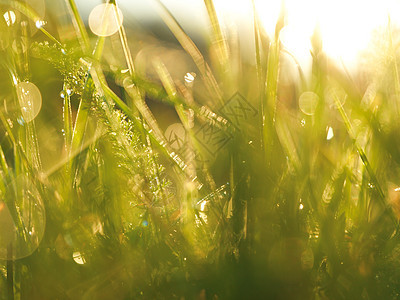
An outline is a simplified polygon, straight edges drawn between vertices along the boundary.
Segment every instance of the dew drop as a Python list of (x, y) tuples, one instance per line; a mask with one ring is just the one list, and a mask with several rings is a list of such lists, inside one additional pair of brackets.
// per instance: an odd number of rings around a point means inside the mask
[(26, 125), (25, 124), (25, 122), (22, 116), (21, 116), (17, 118), (17, 122), (22, 126)]
[(334, 135), (332, 127), (328, 127), (327, 135), (326, 139), (329, 140), (331, 140), (334, 136)]
[(66, 93), (63, 89), (60, 93), (60, 97), (64, 99), (66, 95)]
[(40, 29), (41, 28), (46, 24), (46, 22), (41, 20), (37, 20), (35, 23), (36, 28)]
[(17, 77), (14, 75), (12, 75), (13, 82), (16, 86), (17, 85), (19, 81)]
[(13, 25), (14, 24), (16, 20), (16, 16), (14, 12), (12, 11), (8, 11), (4, 13), (3, 16), (6, 22), (7, 26), (9, 26), (9, 27)]
[(77, 251), (73, 253), (73, 260), (78, 264), (82, 265), (86, 263), (86, 261), (82, 254), (78, 251)]
[(200, 203), (200, 211), (204, 212), (205, 210), (206, 204), (207, 206), (207, 202), (208, 201), (204, 200)]
[(193, 82), (195, 80), (196, 74), (194, 72), (190, 72), (189, 74), (189, 72), (185, 74), (184, 78), (185, 82), (189, 84)]

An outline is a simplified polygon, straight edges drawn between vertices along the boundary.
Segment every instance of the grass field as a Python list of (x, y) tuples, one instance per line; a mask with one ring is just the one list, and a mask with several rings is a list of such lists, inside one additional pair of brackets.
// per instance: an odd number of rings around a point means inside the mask
[(399, 31), (390, 21), (363, 55), (359, 68), (350, 73), (327, 57), (317, 29), (312, 38), (312, 68), (306, 73), (280, 41), (280, 32), (284, 25), (284, 15), (278, 20), (274, 36), (266, 35), (255, 10), (252, 18), (253, 64), (241, 54), (237, 35), (223, 27), (211, 0), (203, 0), (210, 26), (201, 51), (161, 1), (154, 1), (158, 12), (174, 41), (164, 42), (149, 31), (122, 27), (123, 11), (110, 4), (98, 7), (107, 13), (90, 17), (86, 27), (73, 0), (56, 0), (50, 5), (64, 9), (43, 11), (37, 1), (0, 0), (0, 235), (0, 299), (398, 299), (400, 291), (400, 142)]

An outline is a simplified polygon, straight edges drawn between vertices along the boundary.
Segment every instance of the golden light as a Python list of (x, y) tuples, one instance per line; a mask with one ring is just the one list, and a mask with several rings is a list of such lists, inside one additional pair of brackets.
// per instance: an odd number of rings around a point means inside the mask
[[(321, 36), (324, 52), (340, 65), (344, 64), (351, 69), (356, 66), (360, 52), (368, 48), (372, 33), (377, 29), (387, 27), (390, 15), (392, 24), (400, 25), (400, 2), (393, 0), (371, 1), (354, 0), (350, 1), (346, 0), (306, 0), (302, 1), (294, 0), (268, 0), (254, 0), (257, 13), (265, 30), (270, 37), (274, 36), (275, 27), (282, 9), (286, 12), (285, 25), (281, 33), (281, 43), (299, 60), (302, 65), (310, 63), (311, 59), (310, 53), (311, 47), (310, 39), (318, 25)], [(225, 17), (238, 19), (238, 15), (248, 20), (252, 13), (251, 1), (223, 0), (215, 0), (215, 8)]]

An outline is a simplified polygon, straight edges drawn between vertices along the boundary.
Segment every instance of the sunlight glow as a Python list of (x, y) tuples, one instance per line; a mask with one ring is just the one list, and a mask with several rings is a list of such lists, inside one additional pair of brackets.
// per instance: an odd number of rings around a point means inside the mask
[[(311, 59), (310, 53), (311, 47), (310, 39), (317, 27), (320, 31), (323, 49), (328, 56), (340, 65), (342, 63), (350, 68), (354, 67), (361, 51), (365, 50), (368, 46), (372, 33), (377, 29), (386, 27), (390, 15), (392, 23), (400, 25), (400, 2), (393, 0), (371, 1), (354, 0), (350, 1), (344, 0), (331, 1), (325, 0), (306, 0), (302, 1), (292, 0), (284, 0), (286, 18), (285, 25), (281, 33), (281, 40), (284, 46), (297, 57), (301, 64), (310, 63)], [(281, 10), (283, 0), (278, 1), (266, 0), (254, 0), (257, 13), (268, 36), (273, 39), (275, 29)], [(237, 17), (240, 13), (246, 19), (252, 18), (252, 12), (247, 1), (229, 0), (215, 0), (216, 9), (224, 12), (223, 14)]]

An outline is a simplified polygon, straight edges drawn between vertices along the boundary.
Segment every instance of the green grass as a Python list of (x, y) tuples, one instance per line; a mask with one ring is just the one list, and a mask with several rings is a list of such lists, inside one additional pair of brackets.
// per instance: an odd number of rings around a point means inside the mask
[[(278, 40), (283, 19), (277, 23), (275, 36), (267, 38), (254, 12), (254, 66), (239, 58), (238, 43), (223, 31), (212, 1), (204, 1), (210, 24), (207, 50), (202, 53), (161, 1), (155, 1), (161, 18), (179, 43), (166, 53), (156, 52), (143, 70), (134, 59), (139, 51), (136, 44), (153, 43), (154, 48), (162, 45), (147, 33), (138, 34), (122, 27), (111, 37), (95, 37), (84, 25), (73, 0), (63, 2), (69, 23), (59, 23), (56, 16), (46, 15), (48, 23), (32, 36), (20, 21), (35, 22), (40, 19), (32, 7), (16, 0), (0, 2), (1, 14), (13, 9), (20, 20), (11, 27), (0, 17), (1, 50), (0, 60), (0, 299), (396, 299), (400, 297), (399, 181), (400, 175), (398, 46), (395, 42), (395, 31), (390, 22), (382, 39), (381, 52), (371, 53), (366, 58), (368, 65), (352, 76), (338, 70), (324, 54), (317, 33), (312, 40), (313, 64), (311, 74), (305, 74)], [(22, 81), (30, 81), (39, 87), (43, 100), (41, 112), (33, 122), (23, 122), (16, 87)], [(164, 131), (171, 123), (180, 123), (186, 133), (183, 146), (177, 149)], [(196, 73), (193, 83), (185, 83), (179, 62), (172, 68), (167, 55), (173, 51), (189, 64), (184, 69)], [(293, 63), (296, 73), (282, 66)], [(335, 135), (327, 140), (328, 127)], [(247, 111), (237, 111), (238, 104)], [(58, 36), (62, 29), (69, 33)]]

